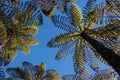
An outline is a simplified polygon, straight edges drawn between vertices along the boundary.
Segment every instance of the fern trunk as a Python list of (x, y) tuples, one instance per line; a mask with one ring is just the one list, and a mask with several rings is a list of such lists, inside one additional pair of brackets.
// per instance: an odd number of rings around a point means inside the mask
[(108, 48), (103, 45), (105, 44), (102, 44), (98, 41), (94, 39), (89, 36), (84, 32), (82, 32), (81, 35), (86, 41), (90, 43), (97, 52), (99, 54), (108, 62), (108, 64), (112, 66), (116, 71), (119, 75), (120, 77), (120, 57), (117, 55), (116, 54), (113, 50), (109, 49)]

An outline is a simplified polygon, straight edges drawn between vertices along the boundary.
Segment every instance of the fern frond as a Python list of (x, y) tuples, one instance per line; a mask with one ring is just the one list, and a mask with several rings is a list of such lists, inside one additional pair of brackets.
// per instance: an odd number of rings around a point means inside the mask
[(52, 69), (48, 70), (47, 70), (45, 75), (42, 77), (42, 80), (49, 80), (47, 79), (54, 80), (61, 80), (63, 79), (58, 76), (58, 72), (55, 70), (50, 70)]
[(92, 80), (98, 80), (107, 79), (110, 80), (108, 79), (115, 80), (115, 76), (113, 75), (115, 75), (113, 71), (114, 70), (108, 69), (104, 69), (106, 70), (99, 70), (94, 76)]
[(74, 41), (70, 41), (65, 44), (62, 46), (61, 47), (57, 53), (56, 57), (54, 58), (57, 60), (64, 59), (74, 52), (74, 49), (76, 44), (76, 40)]
[(61, 34), (58, 36), (54, 38), (56, 39), (54, 39), (56, 42), (63, 43), (70, 41), (77, 40), (79, 37), (80, 33), (78, 32), (72, 32), (70, 33)]
[[(112, 38), (116, 38), (120, 36), (120, 32), (119, 34), (120, 30), (120, 28), (118, 23), (120, 22), (119, 20), (115, 20), (115, 22), (111, 22), (113, 23), (105, 26), (106, 27), (100, 28), (102, 27), (93, 29), (87, 31), (89, 35), (93, 37), (96, 38), (110, 38), (108, 39)], [(91, 33), (92, 33), (93, 34), (91, 34)], [(89, 33), (90, 33), (90, 34), (89, 34)]]
[(75, 53), (73, 57), (74, 67), (74, 71), (75, 69), (76, 74), (81, 74), (85, 69), (85, 47), (84, 40), (83, 39), (79, 39), (77, 43), (76, 44), (76, 48)]
[(51, 47), (55, 48), (58, 47), (59, 48), (64, 45), (68, 43), (68, 42), (63, 43), (59, 43), (55, 41), (55, 38), (51, 39), (47, 44), (47, 46), (51, 48)]
[[(80, 6), (78, 6), (75, 4), (71, 4), (70, 10), (71, 18), (73, 19), (73, 23), (77, 29), (79, 31), (83, 31), (84, 27), (83, 29), (83, 21), (82, 12), (79, 7)], [(68, 7), (68, 9), (69, 9), (69, 8)]]
[(69, 17), (67, 17), (56, 15), (54, 16), (53, 16), (52, 20), (55, 26), (61, 29), (71, 32), (76, 31), (76, 29), (73, 24), (71, 20), (73, 20)]
[(24, 62), (22, 63), (25, 71), (27, 71), (34, 79), (35, 75), (36, 71), (35, 72), (36, 69), (35, 68), (31, 63), (27, 62)]
[(89, 45), (86, 44), (85, 51), (85, 61), (93, 70), (97, 71), (99, 68), (99, 62), (94, 53), (90, 48)]
[(117, 25), (115, 24), (119, 22), (117, 22), (120, 18), (120, 16), (111, 14), (112, 15), (107, 15), (99, 20), (97, 23), (99, 23), (98, 27), (105, 27), (105, 25), (113, 24)]
[(35, 78), (33, 79), (37, 80), (41, 78), (44, 73), (46, 66), (46, 64), (44, 63), (39, 64), (41, 65), (36, 66), (36, 70), (37, 70), (35, 74)]
[(61, 78), (64, 80), (78, 80), (77, 77), (77, 75), (65, 75)]
[(88, 0), (86, 6), (84, 7), (83, 14), (84, 20), (83, 18), (84, 22), (85, 23), (86, 23), (88, 18), (89, 18), (88, 15), (89, 15), (91, 11), (93, 11), (94, 8), (96, 3), (96, 0)]
[(105, 7), (107, 11), (117, 15), (120, 15), (120, 9), (119, 4), (120, 6), (119, 1), (120, 0), (106, 0), (106, 7)]
[[(97, 1), (93, 0), (91, 1), (94, 1), (89, 3), (89, 0), (88, 2), (90, 6), (90, 7), (90, 9), (88, 5), (88, 8), (84, 8), (87, 10), (83, 10), (84, 23), (86, 28), (92, 29), (99, 20), (100, 19), (105, 16), (106, 16), (106, 13), (104, 9), (103, 10), (104, 6), (104, 3), (98, 4), (94, 3)], [(90, 4), (91, 4), (92, 5), (90, 5)]]

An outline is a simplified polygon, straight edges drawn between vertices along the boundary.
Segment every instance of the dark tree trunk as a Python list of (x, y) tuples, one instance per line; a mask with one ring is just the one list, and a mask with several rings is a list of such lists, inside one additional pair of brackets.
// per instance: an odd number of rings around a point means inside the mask
[(97, 52), (99, 54), (108, 62), (108, 64), (112, 66), (116, 71), (119, 75), (120, 77), (120, 57), (117, 55), (116, 55), (114, 51), (106, 47), (105, 46), (105, 45), (94, 39), (89, 36), (84, 32), (80, 35), (89, 43), (90, 43)]

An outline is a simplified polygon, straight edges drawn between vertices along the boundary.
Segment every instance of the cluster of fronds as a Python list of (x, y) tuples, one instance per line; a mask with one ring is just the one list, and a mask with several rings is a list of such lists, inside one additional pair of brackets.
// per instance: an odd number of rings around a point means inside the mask
[(23, 62), (23, 65), (24, 69), (22, 68), (17, 67), (15, 68), (7, 68), (6, 72), (11, 76), (11, 77), (7, 79), (12, 80), (13, 78), (13, 80), (17, 79), (24, 80), (37, 80), (41, 79), (41, 77), (43, 74), (45, 70), (45, 65), (46, 64), (42, 63), (39, 65), (33, 66), (31, 63), (27, 62)]
[[(30, 53), (30, 51), (29, 46), (34, 45), (38, 45), (38, 42), (36, 38), (35, 39), (35, 34), (37, 34), (38, 30), (38, 29), (37, 25), (38, 26), (42, 24), (42, 17), (40, 11), (37, 10), (36, 7), (28, 3), (24, 3), (22, 2), (18, 4), (15, 5), (10, 3), (9, 0), (8, 1), (8, 3), (3, 2), (1, 3), (2, 5), (0, 11), (1, 12), (0, 15), (0, 26), (1, 24), (0, 28), (1, 28), (0, 32), (1, 38), (0, 37), (1, 46), (4, 58), (8, 58), (6, 63), (6, 64), (10, 62), (9, 61), (13, 60), (15, 56), (17, 51), (19, 50), (25, 53)], [(23, 6), (24, 8), (24, 9), (22, 8)], [(9, 57), (4, 57), (7, 56)]]
[[(93, 38), (98, 39), (104, 41), (104, 43), (106, 47), (112, 49), (112, 50), (116, 50), (117, 49), (116, 53), (118, 53), (120, 49), (119, 44), (114, 44), (115, 42), (119, 42), (119, 39), (116, 39), (120, 37), (119, 31), (120, 33), (119, 24), (119, 16), (114, 14), (111, 14), (111, 15), (105, 10), (105, 6), (104, 4), (100, 5), (101, 4), (96, 4), (96, 0), (88, 0), (88, 1), (83, 11), (83, 15), (79, 7), (75, 4), (68, 3), (66, 8), (66, 12), (67, 16), (63, 16), (57, 15), (53, 16), (52, 20), (56, 27), (67, 31), (67, 33), (63, 34), (61, 34), (58, 36), (50, 40), (50, 42), (48, 42), (48, 47), (56, 47), (60, 48), (56, 56), (56, 59), (61, 59), (65, 58), (70, 54), (74, 52), (74, 56), (73, 57), (75, 72), (79, 74), (83, 72), (85, 69), (85, 63), (86, 63), (92, 68), (95, 70), (96, 70), (99, 68), (97, 58), (106, 63), (107, 61), (106, 62), (99, 52), (98, 54), (95, 49), (85, 40), (84, 39), (81, 35), (82, 32), (86, 32), (85, 33)], [(102, 25), (98, 25), (98, 28), (94, 28), (100, 21)], [(112, 43), (113, 44), (108, 47), (107, 45), (112, 42)], [(101, 27), (104, 23), (105, 27)], [(104, 22), (103, 20), (108, 20)], [(105, 41), (109, 40), (110, 41), (106, 42)], [(113, 16), (113, 18), (110, 17)], [(106, 17), (107, 16), (109, 17)]]
[(27, 62), (23, 62), (23, 65), (24, 69), (22, 68), (17, 67), (15, 68), (7, 68), (6, 72), (7, 70), (7, 73), (12, 77), (6, 78), (9, 80), (17, 80), (15, 79), (19, 80), (17, 79), (22, 80), (62, 80), (62, 78), (58, 77), (58, 72), (55, 70), (49, 70), (45, 71), (45, 67), (46, 67), (44, 63), (42, 63), (39, 65), (33, 66), (31, 63)]

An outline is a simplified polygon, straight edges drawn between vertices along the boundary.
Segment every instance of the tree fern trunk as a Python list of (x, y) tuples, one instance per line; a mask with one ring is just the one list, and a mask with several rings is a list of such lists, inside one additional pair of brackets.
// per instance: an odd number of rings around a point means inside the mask
[(95, 50), (96, 48), (97, 53), (101, 55), (109, 64), (110, 65), (114, 68), (119, 75), (120, 77), (120, 57), (117, 55), (116, 54), (113, 50), (109, 49), (108, 48), (103, 45), (105, 44), (102, 44), (98, 41), (94, 39), (89, 36), (84, 32), (80, 35), (84, 38), (84, 39), (92, 45)]

